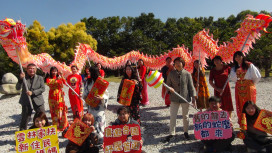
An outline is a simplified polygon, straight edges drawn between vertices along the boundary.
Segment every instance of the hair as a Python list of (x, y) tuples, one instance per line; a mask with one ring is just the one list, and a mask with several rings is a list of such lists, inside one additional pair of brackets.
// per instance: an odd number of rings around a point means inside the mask
[[(57, 70), (58, 73), (58, 69), (54, 66), (50, 68), (50, 74), (49, 74), (51, 79), (52, 78), (53, 78), (52, 72), (55, 70)], [(57, 73), (56, 77), (60, 76), (58, 75)]]
[(100, 75), (99, 70), (97, 66), (93, 67), (90, 67), (89, 69), (91, 76), (91, 77), (87, 79), (87, 83), (90, 84), (91, 82), (95, 82), (96, 80)]
[(86, 66), (84, 70), (84, 74), (87, 75), (88, 75), (86, 72), (87, 68), (89, 70), (90, 67), (88, 66)]
[(35, 120), (38, 118), (42, 118), (41, 119), (46, 121), (45, 126), (49, 126), (50, 125), (47, 118), (45, 113), (43, 112), (38, 112), (36, 113), (35, 114), (33, 120), (33, 124), (36, 128), (35, 124)]
[(128, 59), (125, 65), (125, 66), (129, 64), (128, 63), (129, 61), (132, 65), (132, 62), (129, 60)]
[(73, 65), (72, 64), (71, 69), (74, 67), (78, 70), (79, 70), (77, 66), (78, 65)]
[(143, 63), (144, 66), (144, 62), (143, 59), (139, 59), (138, 62), (142, 61)]
[(216, 59), (221, 61), (222, 63), (223, 61), (221, 56), (215, 56), (212, 60), (212, 67), (215, 67), (214, 60), (216, 60)]
[(94, 117), (91, 113), (88, 113), (84, 114), (84, 115), (82, 119), (83, 123), (85, 120), (90, 120), (91, 121), (91, 125), (95, 124), (94, 123)]
[(31, 63), (27, 65), (27, 69), (28, 68), (31, 66), (33, 66), (38, 67), (33, 63)]
[(174, 65), (176, 61), (178, 61), (182, 63), (183, 65), (183, 67), (185, 67), (185, 63), (184, 59), (180, 58), (182, 57), (178, 57), (174, 59)]
[[(193, 65), (193, 74), (192, 72), (193, 76), (197, 71), (197, 70)], [(194, 63), (199, 63), (199, 60), (195, 60)], [(201, 72), (200, 71), (200, 73), (201, 73)]]
[[(242, 113), (245, 113), (246, 115), (247, 120), (251, 120), (255, 121), (259, 115), (259, 114), (261, 110), (258, 106), (257, 108), (257, 105), (252, 101), (246, 101), (243, 106)], [(253, 106), (256, 110), (254, 115), (252, 116), (251, 116), (246, 113), (246, 109), (249, 105), (253, 105)]]
[(214, 102), (221, 103), (221, 99), (220, 98), (215, 96), (211, 96), (208, 101), (210, 102), (208, 103)]
[(130, 115), (130, 111), (127, 107), (123, 106), (119, 108), (118, 107), (117, 114), (118, 115), (119, 115), (121, 111), (125, 111), (126, 113)]
[(167, 62), (168, 59), (172, 60), (172, 58), (171, 57), (167, 57), (166, 60)]
[(240, 68), (240, 67), (237, 61), (235, 61), (236, 56), (238, 56), (238, 55), (243, 57), (243, 60), (241, 65), (243, 70), (247, 70), (249, 68), (249, 64), (248, 63), (245, 59), (245, 58), (244, 54), (240, 51), (236, 51), (233, 56), (233, 60), (235, 69), (235, 73), (237, 69)]
[[(133, 79), (138, 80), (138, 78), (135, 71), (132, 67), (133, 66), (127, 65), (126, 65), (124, 70), (124, 72), (125, 70), (123, 79)], [(126, 69), (128, 66), (131, 70), (132, 71), (131, 78), (129, 78), (129, 77), (126, 73)]]

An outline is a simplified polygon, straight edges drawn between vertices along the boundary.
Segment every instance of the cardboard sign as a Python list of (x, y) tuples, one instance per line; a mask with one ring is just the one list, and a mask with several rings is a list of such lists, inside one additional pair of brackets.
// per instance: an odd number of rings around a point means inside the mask
[(134, 91), (135, 86), (135, 82), (131, 80), (125, 79), (123, 84), (122, 89), (119, 100), (119, 103), (126, 106), (130, 106), (132, 98)]
[(270, 134), (272, 134), (272, 112), (265, 110), (261, 110), (257, 119), (254, 124), (254, 126), (255, 128)]
[(141, 146), (142, 148), (140, 141), (141, 139), (140, 126), (136, 124), (126, 124), (128, 125), (124, 125), (110, 126), (104, 129), (104, 152), (107, 153), (141, 153)]
[(109, 84), (109, 82), (108, 82), (102, 78), (100, 77), (98, 77), (94, 84), (85, 101), (86, 101), (87, 104), (94, 108), (95, 107), (97, 107), (100, 102), (101, 101), (96, 101), (95, 102), (94, 97), (98, 95), (100, 96), (104, 96), (103, 95), (107, 88)]
[(59, 147), (57, 131), (57, 127), (55, 124), (54, 126), (50, 126), (41, 128), (32, 129), (21, 131), (19, 131), (15, 132), (16, 148), (17, 153), (23, 153), (21, 152), (28, 153), (59, 153)]
[(75, 122), (70, 126), (68, 130), (64, 136), (65, 137), (69, 139), (71, 141), (80, 146), (81, 146), (88, 136), (91, 134), (92, 130), (91, 128), (77, 118), (73, 121)]
[(194, 124), (194, 128), (195, 138), (198, 139), (202, 140), (219, 139), (226, 139), (231, 137), (232, 135), (232, 130), (228, 112), (224, 111), (207, 111), (203, 112), (199, 112), (195, 114), (193, 120)]

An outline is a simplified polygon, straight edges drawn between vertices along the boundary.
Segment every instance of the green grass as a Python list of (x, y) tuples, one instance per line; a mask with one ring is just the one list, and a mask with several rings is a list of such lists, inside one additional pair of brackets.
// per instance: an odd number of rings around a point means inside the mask
[(109, 82), (113, 82), (120, 83), (122, 78), (123, 77), (108, 76), (110, 77), (106, 77), (105, 80)]
[[(265, 77), (265, 71), (263, 70), (260, 72), (262, 77)], [(272, 72), (270, 72), (269, 76), (271, 77), (272, 76)]]

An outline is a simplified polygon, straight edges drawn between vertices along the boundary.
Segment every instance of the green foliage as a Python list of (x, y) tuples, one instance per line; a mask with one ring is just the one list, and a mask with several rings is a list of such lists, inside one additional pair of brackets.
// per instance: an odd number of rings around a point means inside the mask
[(52, 28), (47, 32), (49, 44), (50, 43), (53, 47), (53, 54), (50, 55), (56, 60), (62, 62), (66, 62), (68, 65), (74, 58), (74, 50), (78, 44), (79, 43), (89, 44), (92, 49), (96, 50), (97, 41), (96, 40), (92, 38), (92, 36), (87, 34), (86, 31), (85, 23), (81, 22), (80, 22), (73, 25), (70, 23), (66, 24), (68, 25), (63, 24), (59, 26), (56, 28)]

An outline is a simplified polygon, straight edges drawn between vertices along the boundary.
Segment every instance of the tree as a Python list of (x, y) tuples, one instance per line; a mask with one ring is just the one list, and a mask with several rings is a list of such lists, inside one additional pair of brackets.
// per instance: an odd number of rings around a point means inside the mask
[(86, 27), (84, 22), (79, 22), (74, 25), (70, 23), (66, 24), (68, 25), (63, 24), (59, 26), (56, 28), (51, 28), (47, 34), (48, 36), (49, 42), (53, 47), (53, 52), (51, 56), (56, 60), (61, 62), (65, 62), (69, 64), (73, 61), (74, 57), (74, 50), (78, 44), (79, 43), (89, 44), (92, 49), (95, 50), (97, 49), (97, 42), (92, 36), (87, 34), (86, 31)]

